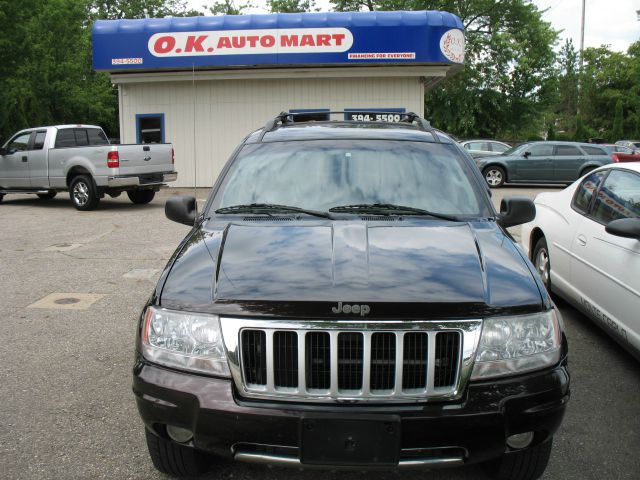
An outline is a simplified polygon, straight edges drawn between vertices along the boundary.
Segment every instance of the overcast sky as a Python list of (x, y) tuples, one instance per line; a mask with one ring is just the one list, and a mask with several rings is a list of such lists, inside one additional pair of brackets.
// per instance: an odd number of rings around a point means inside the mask
[[(637, 17), (636, 10), (640, 10), (640, 0), (586, 0), (585, 33), (585, 47), (597, 47), (604, 44), (610, 45), (612, 49), (625, 52), (630, 44), (640, 39), (640, 22)], [(582, 0), (533, 0), (540, 10), (548, 9), (543, 16), (545, 20), (550, 22), (556, 30), (564, 30), (561, 34), (561, 38), (572, 38), (575, 46), (579, 49)]]
[[(586, 0), (585, 41), (585, 47), (596, 47), (606, 44), (619, 51), (625, 51), (630, 44), (640, 39), (640, 22), (637, 18), (636, 10), (640, 10), (640, 0)], [(562, 30), (560, 44), (564, 43), (564, 38), (572, 38), (575, 46), (579, 49), (580, 41), (580, 24), (582, 0), (533, 0), (540, 10), (549, 9), (544, 15), (545, 20), (549, 21), (556, 30)], [(193, 8), (203, 10), (202, 5), (213, 5), (215, 0), (187, 0)], [(252, 4), (261, 6), (248, 13), (266, 12), (266, 0), (251, 0)], [(316, 0), (316, 6), (324, 10), (330, 10), (329, 0)], [(236, 4), (243, 4), (245, 0), (236, 0)]]

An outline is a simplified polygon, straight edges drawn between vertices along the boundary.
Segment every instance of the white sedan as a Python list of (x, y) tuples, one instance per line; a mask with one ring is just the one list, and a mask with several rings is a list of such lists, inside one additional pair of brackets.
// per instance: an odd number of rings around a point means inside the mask
[(562, 191), (539, 194), (535, 200), (536, 219), (522, 227), (522, 243), (548, 290), (558, 294), (595, 321), (622, 345), (640, 359), (640, 163), (608, 164), (590, 172)]

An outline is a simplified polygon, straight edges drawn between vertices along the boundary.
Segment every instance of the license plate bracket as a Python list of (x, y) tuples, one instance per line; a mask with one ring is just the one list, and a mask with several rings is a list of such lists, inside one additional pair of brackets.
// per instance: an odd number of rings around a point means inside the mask
[(393, 466), (398, 464), (399, 458), (401, 433), (400, 428), (400, 418), (395, 415), (346, 417), (334, 417), (328, 418), (305, 415), (300, 422), (301, 463), (312, 465), (359, 466), (367, 465)]

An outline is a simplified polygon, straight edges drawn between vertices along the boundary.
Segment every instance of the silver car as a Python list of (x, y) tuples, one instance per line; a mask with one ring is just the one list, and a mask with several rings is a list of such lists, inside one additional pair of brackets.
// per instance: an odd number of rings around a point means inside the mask
[(467, 140), (460, 143), (460, 145), (468, 151), (473, 158), (502, 154), (512, 147), (508, 144), (493, 140)]

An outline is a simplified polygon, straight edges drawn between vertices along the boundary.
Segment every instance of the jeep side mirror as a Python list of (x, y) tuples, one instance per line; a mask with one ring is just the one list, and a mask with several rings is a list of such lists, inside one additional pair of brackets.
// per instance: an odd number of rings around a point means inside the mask
[(604, 228), (606, 232), (612, 235), (627, 238), (632, 238), (640, 241), (640, 218), (624, 218), (612, 221)]
[(532, 221), (536, 215), (536, 210), (534, 202), (530, 199), (526, 197), (508, 197), (501, 200), (500, 213), (496, 222), (504, 228), (507, 228)]
[(192, 196), (176, 196), (166, 201), (165, 208), (165, 214), (167, 218), (173, 221), (187, 225), (192, 226), (194, 225), (196, 216), (196, 199)]

